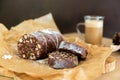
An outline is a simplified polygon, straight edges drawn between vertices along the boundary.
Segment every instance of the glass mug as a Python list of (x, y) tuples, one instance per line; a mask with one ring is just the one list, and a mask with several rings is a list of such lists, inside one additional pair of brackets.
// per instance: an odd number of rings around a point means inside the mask
[(76, 27), (76, 29), (79, 35), (80, 34), (81, 34), (80, 30), (80, 26), (85, 26), (85, 40), (88, 44), (89, 43), (96, 45), (101, 45), (102, 41), (103, 33), (103, 23), (104, 17), (102, 16), (92, 16), (86, 15), (88, 16), (84, 16), (84, 21), (86, 22), (82, 23), (78, 23)]

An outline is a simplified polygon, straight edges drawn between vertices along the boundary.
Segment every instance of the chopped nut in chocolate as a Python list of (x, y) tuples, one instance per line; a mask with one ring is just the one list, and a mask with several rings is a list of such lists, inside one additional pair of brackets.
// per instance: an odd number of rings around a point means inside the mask
[(120, 32), (116, 32), (113, 37), (113, 44), (116, 45), (120, 45)]
[(72, 68), (78, 65), (78, 57), (76, 55), (62, 51), (63, 52), (56, 51), (54, 52), (53, 52), (49, 54), (48, 63), (50, 67), (58, 69), (68, 68)]
[(24, 34), (18, 41), (17, 48), (18, 46), (18, 53), (20, 57), (27, 59), (38, 59), (47, 57), (47, 53), (51, 52), (57, 49), (58, 49), (58, 47), (60, 43), (63, 39), (61, 34), (57, 32), (51, 31), (46, 31), (48, 32), (42, 31), (44, 32), (40, 31), (36, 31), (38, 32), (33, 32), (29, 34)]
[(79, 57), (77, 58), (84, 59), (87, 57), (87, 50), (84, 48), (76, 44), (75, 44), (68, 42), (63, 41), (60, 43), (59, 50), (60, 51), (67, 51), (75, 54)]

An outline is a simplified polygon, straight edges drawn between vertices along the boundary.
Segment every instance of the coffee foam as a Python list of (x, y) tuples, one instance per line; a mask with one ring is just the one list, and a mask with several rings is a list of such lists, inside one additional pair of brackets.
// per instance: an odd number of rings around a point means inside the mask
[(86, 20), (85, 22), (85, 26), (88, 27), (96, 28), (100, 28), (103, 27), (103, 21), (101, 20), (97, 21), (99, 20)]

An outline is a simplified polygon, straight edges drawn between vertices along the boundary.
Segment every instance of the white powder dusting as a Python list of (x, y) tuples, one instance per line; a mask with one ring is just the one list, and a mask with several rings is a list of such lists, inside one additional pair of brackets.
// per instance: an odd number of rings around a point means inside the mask
[(10, 55), (3, 55), (2, 58), (5, 59), (11, 59), (13, 57)]

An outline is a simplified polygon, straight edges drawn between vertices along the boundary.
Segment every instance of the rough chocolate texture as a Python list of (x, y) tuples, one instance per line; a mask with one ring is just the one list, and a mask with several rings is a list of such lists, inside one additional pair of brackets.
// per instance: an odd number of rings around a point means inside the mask
[(116, 32), (113, 37), (113, 44), (116, 45), (120, 45), (120, 32)]
[(37, 59), (46, 58), (48, 53), (53, 51), (57, 50), (60, 43), (63, 39), (61, 34), (57, 32), (51, 31), (42, 31), (44, 32), (40, 31), (36, 31), (38, 32), (33, 32), (29, 34), (24, 34), (18, 41), (17, 48), (18, 46), (18, 53), (20, 57), (27, 59), (35, 59), (33, 60)]
[(67, 51), (72, 53), (78, 56), (78, 58), (82, 59), (86, 59), (87, 55), (87, 50), (84, 48), (76, 44), (75, 44), (68, 42), (62, 41), (59, 47), (59, 51)]
[(48, 63), (50, 67), (58, 69), (71, 68), (72, 68), (78, 65), (78, 57), (75, 55), (67, 52), (61, 51), (63, 52), (56, 51), (54, 52), (53, 52), (49, 54)]

